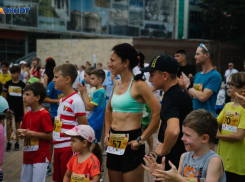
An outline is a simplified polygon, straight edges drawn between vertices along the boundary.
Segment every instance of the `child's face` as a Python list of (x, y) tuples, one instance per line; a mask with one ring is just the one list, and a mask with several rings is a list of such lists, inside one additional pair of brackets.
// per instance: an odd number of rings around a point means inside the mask
[(231, 79), (229, 79), (229, 82), (227, 84), (227, 93), (229, 97), (233, 98), (236, 96), (234, 95), (236, 91), (238, 94), (242, 94), (242, 88), (237, 88), (231, 81)]
[(101, 79), (96, 76), (97, 75), (91, 74), (90, 79), (90, 85), (93, 87), (97, 87), (100, 82), (101, 84)]
[(1, 65), (1, 69), (3, 73), (7, 73), (7, 72), (9, 68), (9, 67), (4, 66), (6, 65)]
[(33, 60), (32, 63), (32, 64), (35, 68), (38, 64), (37, 60)]
[(72, 148), (73, 152), (78, 152), (82, 151), (83, 148), (87, 146), (87, 141), (86, 140), (82, 141), (80, 140), (76, 137), (71, 137), (71, 144), (70, 144)]
[(56, 72), (55, 71), (53, 80), (55, 87), (56, 90), (61, 90), (65, 87), (66, 83), (66, 78), (62, 76), (61, 71), (57, 71), (59, 72)]
[(90, 77), (85, 71), (84, 76), (84, 80), (86, 84), (90, 84)]
[(11, 76), (12, 80), (16, 80), (19, 79), (20, 75), (21, 74), (17, 72), (15, 73), (11, 73)]
[(38, 102), (39, 98), (39, 96), (34, 96), (34, 93), (30, 90), (28, 90), (24, 92), (23, 97), (23, 101), (26, 106), (31, 106), (37, 102)]
[(192, 129), (188, 127), (182, 126), (182, 129), (183, 135), (181, 139), (183, 141), (186, 151), (195, 151), (199, 149), (201, 145), (203, 140), (203, 136), (199, 136), (197, 132)]

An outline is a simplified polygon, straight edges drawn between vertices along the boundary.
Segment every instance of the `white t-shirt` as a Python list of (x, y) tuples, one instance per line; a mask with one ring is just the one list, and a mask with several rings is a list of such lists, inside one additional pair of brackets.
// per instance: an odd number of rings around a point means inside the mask
[(228, 69), (226, 70), (224, 75), (226, 78), (226, 83), (227, 85), (227, 81), (228, 83), (231, 75), (231, 74), (236, 73), (239, 71), (233, 68), (232, 70)]

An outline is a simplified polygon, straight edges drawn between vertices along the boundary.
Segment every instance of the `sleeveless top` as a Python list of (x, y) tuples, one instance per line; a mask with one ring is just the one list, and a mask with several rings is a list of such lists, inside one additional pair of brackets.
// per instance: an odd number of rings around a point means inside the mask
[[(193, 151), (189, 152), (186, 152), (186, 153), (183, 160), (183, 168), (182, 175), (183, 177), (194, 178), (198, 178), (198, 181), (203, 182), (207, 181), (206, 180), (207, 173), (207, 169), (209, 162), (212, 157), (219, 157), (220, 159), (220, 156), (215, 153), (215, 152), (211, 150), (201, 157), (196, 159), (193, 158), (194, 153)], [(224, 165), (223, 167), (223, 174), (219, 181), (220, 182), (226, 182), (226, 177), (224, 169)], [(223, 160), (222, 163), (223, 165)]]
[(131, 96), (130, 91), (131, 86), (134, 79), (134, 77), (133, 77), (127, 90), (124, 94), (118, 95), (115, 94), (115, 91), (119, 83), (116, 86), (114, 90), (113, 95), (111, 101), (111, 105), (114, 113), (115, 112), (134, 113), (143, 113), (144, 106), (145, 105), (137, 101)]

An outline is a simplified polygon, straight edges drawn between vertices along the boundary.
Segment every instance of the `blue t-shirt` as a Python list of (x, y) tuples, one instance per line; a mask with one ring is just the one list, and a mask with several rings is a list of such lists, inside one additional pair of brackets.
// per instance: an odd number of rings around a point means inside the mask
[(197, 73), (194, 78), (194, 81), (193, 88), (199, 91), (204, 91), (204, 89), (209, 89), (213, 91), (214, 93), (204, 102), (202, 102), (195, 98), (193, 98), (193, 109), (195, 110), (200, 109), (204, 109), (213, 113), (215, 117), (216, 116), (217, 116), (215, 112), (216, 110), (216, 106), (215, 108), (217, 97), (217, 95), (221, 86), (222, 80), (222, 78), (220, 74), (215, 70), (211, 70), (210, 72), (203, 74), (201, 74), (202, 72)]
[[(62, 92), (58, 90), (55, 89), (54, 82), (52, 81), (48, 84), (47, 89), (47, 97), (51, 98), (52, 99), (57, 99), (59, 98), (60, 100)], [(57, 115), (57, 111), (59, 104), (57, 103), (53, 104), (50, 104), (50, 108), (49, 111), (52, 118), (55, 118)]]
[[(111, 96), (114, 83), (110, 76), (108, 77), (106, 77), (104, 81), (102, 86), (106, 87), (105, 91), (106, 95), (106, 107), (108, 104), (109, 100)], [(116, 80), (120, 79), (119, 75), (118, 77), (117, 75)]]
[(99, 130), (103, 128), (104, 119), (106, 104), (106, 99), (105, 90), (102, 88), (97, 90), (93, 93), (93, 95), (92, 99), (90, 103), (94, 105), (96, 105), (95, 106), (90, 113), (88, 117), (88, 122), (90, 126), (94, 129)]

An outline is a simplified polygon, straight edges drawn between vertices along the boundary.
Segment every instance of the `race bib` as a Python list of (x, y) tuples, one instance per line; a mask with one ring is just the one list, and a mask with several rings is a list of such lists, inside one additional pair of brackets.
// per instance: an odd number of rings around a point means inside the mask
[(201, 91), (202, 93), (203, 88), (203, 84), (193, 84), (193, 88), (198, 91)]
[(240, 114), (241, 113), (235, 112), (225, 111), (224, 118), (222, 124), (222, 130), (230, 131), (233, 132), (237, 132), (237, 128), (239, 120)]
[(205, 179), (203, 178), (192, 178), (184, 177), (185, 180), (189, 182), (205, 182)]
[(109, 153), (117, 155), (123, 155), (127, 146), (127, 145), (129, 138), (129, 134), (116, 134), (110, 133), (109, 141), (108, 142), (108, 146), (106, 152)]
[(78, 174), (72, 173), (71, 178), (71, 182), (89, 182), (89, 174), (83, 175), (85, 174)]
[(60, 135), (62, 126), (62, 122), (59, 117), (55, 117), (54, 124), (53, 137), (56, 138), (60, 138)]
[(25, 139), (24, 142), (24, 151), (37, 151), (39, 148), (39, 139), (37, 138), (32, 138), (28, 139)]
[(58, 99), (60, 100), (63, 96), (63, 94), (58, 94)]
[(10, 96), (16, 96), (21, 97), (22, 95), (22, 88), (17, 86), (9, 86), (8, 91)]

